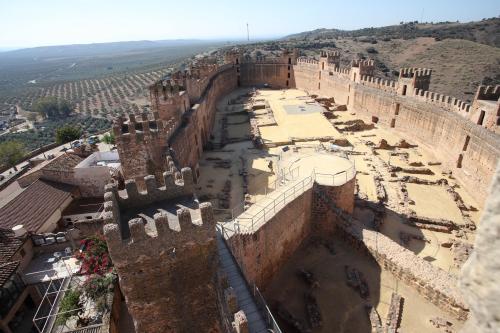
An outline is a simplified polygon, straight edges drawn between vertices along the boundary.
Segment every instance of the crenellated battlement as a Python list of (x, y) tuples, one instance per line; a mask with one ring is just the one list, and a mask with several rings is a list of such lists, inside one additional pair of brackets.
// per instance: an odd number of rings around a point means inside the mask
[(340, 57), (340, 51), (320, 51), (320, 55), (321, 57), (334, 58)]
[[(105, 187), (103, 220), (104, 224), (103, 230), (111, 258), (120, 279), (120, 287), (123, 292), (137, 332), (160, 332), (166, 327), (175, 332), (202, 331), (207, 327), (218, 327), (218, 311), (215, 291), (217, 287), (215, 276), (217, 271), (216, 236), (215, 220), (211, 203), (198, 204), (193, 195), (194, 188), (191, 168), (183, 168), (177, 180), (173, 171), (164, 172), (165, 186), (158, 186), (155, 177), (151, 175), (144, 177), (146, 191), (139, 191), (135, 180), (126, 180), (125, 190), (119, 191), (116, 184), (109, 184)], [(183, 315), (184, 304), (194, 304), (199, 301), (204, 306), (189, 309), (197, 322), (186, 321)], [(184, 282), (179, 284), (179, 278)]]
[(432, 73), (432, 69), (422, 68), (400, 68), (399, 78), (404, 78), (423, 77), (430, 77)]
[(194, 195), (194, 185), (193, 174), (191, 168), (185, 167), (178, 171), (169, 155), (166, 162), (168, 170), (163, 173), (163, 185), (159, 184), (154, 175), (149, 175), (144, 177), (145, 189), (141, 190), (142, 186), (134, 179), (127, 179), (125, 182), (125, 189), (121, 191), (118, 190), (115, 184), (111, 184), (106, 187), (105, 197), (106, 201), (112, 201), (117, 203), (121, 207), (133, 208), (146, 206), (157, 202), (171, 200), (180, 197)]
[(365, 68), (374, 66), (374, 60), (370, 59), (356, 59), (351, 61), (351, 67), (355, 67), (360, 68), (365, 67)]
[(352, 60), (351, 64), (350, 75), (352, 81), (360, 83), (362, 75), (363, 76), (373, 76), (374, 74), (374, 60), (370, 59), (359, 59), (355, 60)]
[(386, 91), (392, 92), (396, 91), (397, 87), (397, 85), (396, 81), (384, 79), (366, 75), (362, 75), (360, 79), (360, 84), (372, 87)]
[(177, 126), (176, 122), (172, 119), (166, 120), (160, 119), (158, 112), (153, 112), (153, 116), (152, 120), (149, 113), (141, 113), (139, 120), (135, 114), (128, 114), (128, 121), (124, 116), (115, 118), (112, 128), (116, 140), (130, 140), (133, 138), (143, 136), (160, 137), (170, 137)]
[(438, 105), (451, 111), (462, 113), (467, 113), (472, 109), (470, 104), (456, 98), (451, 97), (446, 95), (433, 92), (429, 91), (425, 91), (422, 89), (414, 88), (414, 97), (422, 101)]
[[(152, 221), (147, 222), (143, 217), (136, 217), (128, 221), (128, 228), (130, 232), (130, 237), (124, 238), (117, 223), (107, 223), (104, 227), (104, 234), (106, 238), (111, 255), (115, 258), (121, 255), (125, 255), (129, 261), (131, 256), (140, 256), (149, 255), (154, 256), (161, 250), (171, 250), (175, 248), (177, 252), (188, 244), (188, 248), (196, 244), (202, 244), (211, 241), (215, 238), (215, 220), (211, 204), (212, 203), (207, 202), (199, 204), (199, 213), (194, 219), (189, 209), (184, 207), (177, 210), (175, 216), (170, 215), (163, 211), (155, 213)], [(171, 258), (175, 261), (175, 255)]]
[(498, 101), (500, 98), (500, 85), (492, 86), (486, 86), (482, 85), (478, 87), (475, 97), (476, 100), (485, 100)]
[(311, 65), (318, 66), (319, 62), (319, 61), (312, 58), (304, 57), (301, 57), (297, 58), (297, 64), (302, 65), (300, 64), (307, 65)]
[(176, 72), (171, 76), (164, 79), (159, 80), (154, 83), (149, 87), (150, 95), (156, 99), (160, 97), (164, 100), (166, 100), (173, 96), (174, 96), (180, 92), (185, 90), (186, 82), (185, 82), (187, 78), (186, 73)]

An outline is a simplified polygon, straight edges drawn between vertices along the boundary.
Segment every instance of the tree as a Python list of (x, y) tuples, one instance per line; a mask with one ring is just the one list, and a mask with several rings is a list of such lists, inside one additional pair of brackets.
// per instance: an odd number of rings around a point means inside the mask
[(64, 125), (64, 126), (57, 129), (56, 132), (56, 143), (61, 144), (73, 141), (79, 139), (82, 133), (81, 128), (76, 126), (70, 125)]
[(16, 164), (21, 161), (25, 154), (25, 149), (24, 145), (20, 142), (16, 141), (7, 141), (0, 144), (0, 163), (3, 165), (14, 168), (15, 172), (17, 169)]
[(110, 145), (113, 144), (115, 144), (115, 137), (113, 133), (105, 133), (103, 137), (103, 142)]
[(45, 118), (62, 118), (66, 117), (71, 114), (73, 109), (73, 105), (67, 101), (62, 99), (57, 98), (52, 96), (47, 96), (49, 97), (44, 97), (39, 99), (34, 103), (31, 110), (40, 114)]

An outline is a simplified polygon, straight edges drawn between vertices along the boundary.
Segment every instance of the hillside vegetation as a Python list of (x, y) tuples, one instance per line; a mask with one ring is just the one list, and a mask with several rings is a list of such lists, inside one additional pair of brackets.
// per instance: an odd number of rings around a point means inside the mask
[(148, 104), (148, 93), (146, 87), (167, 72), (170, 67), (180, 65), (189, 57), (212, 50), (222, 44), (221, 42), (205, 41), (142, 41), (140, 42), (129, 42), (41, 47), (0, 53), (0, 117), (31, 111), (33, 104), (41, 97), (52, 96), (66, 100), (74, 105), (77, 112), (93, 116), (110, 118), (115, 115), (139, 110)]
[(416, 22), (402, 22), (398, 25), (373, 28), (366, 28), (355, 30), (321, 29), (290, 35), (284, 38), (287, 40), (312, 40), (333, 39), (341, 37), (350, 37), (354, 38), (361, 37), (372, 37), (376, 39), (412, 39), (420, 37), (429, 37), (436, 38), (440, 40), (447, 39), (460, 39), (467, 40), (496, 47), (500, 47), (500, 18), (491, 18), (480, 21), (463, 23), (455, 22), (421, 23)]
[(371, 58), (375, 60), (375, 76), (395, 80), (398, 76), (401, 67), (423, 67), (433, 69), (430, 90), (466, 100), (471, 101), (479, 84), (491, 85), (500, 84), (500, 17), (475, 22), (463, 23), (449, 22), (421, 24), (414, 22), (379, 28), (368, 28), (350, 31), (334, 29), (320, 29), (291, 35), (279, 40), (243, 46), (248, 52), (270, 54), (282, 48), (299, 48), (301, 56), (318, 57), (321, 50), (339, 50), (342, 58), (341, 67), (349, 67), (352, 59)]

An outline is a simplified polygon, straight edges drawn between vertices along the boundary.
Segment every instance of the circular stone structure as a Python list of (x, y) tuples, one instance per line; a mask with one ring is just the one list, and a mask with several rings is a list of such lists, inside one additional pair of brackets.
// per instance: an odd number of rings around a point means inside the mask
[(345, 184), (350, 180), (355, 177), (356, 172), (354, 163), (347, 158), (340, 156), (336, 153), (310, 151), (312, 152), (292, 152), (290, 151), (282, 154), (280, 164), (280, 168), (283, 173), (292, 175), (294, 179), (300, 179), (314, 174), (316, 182), (323, 185), (338, 186)]

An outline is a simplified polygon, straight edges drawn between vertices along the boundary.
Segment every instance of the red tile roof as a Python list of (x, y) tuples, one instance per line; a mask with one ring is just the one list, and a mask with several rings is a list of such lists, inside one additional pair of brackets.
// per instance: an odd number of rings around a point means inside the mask
[(28, 232), (37, 232), (38, 230), (67, 199), (71, 197), (71, 194), (75, 187), (70, 185), (43, 180), (37, 180), (16, 197), (0, 209), (0, 228), (11, 230), (15, 225), (23, 225)]
[(14, 237), (14, 232), (10, 230), (0, 229), (0, 264), (5, 264), (3, 263), (9, 262), (16, 252), (21, 248), (25, 241), (25, 237), (21, 238)]
[(43, 168), (44, 170), (63, 171), (72, 171), (76, 165), (77, 165), (85, 159), (75, 154), (74, 154), (65, 153), (65, 154), (55, 158), (50, 162)]
[(7, 280), (11, 277), (13, 273), (15, 273), (20, 263), (19, 261), (14, 261), (16, 262), (12, 262), (4, 263), (0, 264), (0, 287), (4, 285)]

